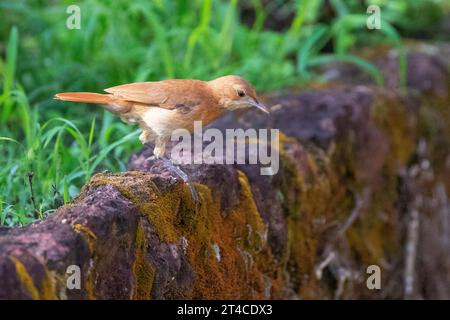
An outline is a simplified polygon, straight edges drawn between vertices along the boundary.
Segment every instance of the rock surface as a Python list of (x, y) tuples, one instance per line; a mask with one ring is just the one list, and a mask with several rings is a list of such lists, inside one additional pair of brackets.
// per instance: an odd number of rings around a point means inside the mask
[[(449, 75), (446, 67), (439, 57), (422, 53), (411, 53), (408, 59), (408, 95), (400, 95), (396, 83), (388, 83), (388, 88), (377, 87), (362, 79), (355, 85), (349, 85), (344, 71), (340, 73), (341, 83), (271, 96), (267, 99), (273, 107), (270, 117), (252, 111), (238, 117), (228, 115), (213, 126), (219, 129), (234, 128), (280, 128), (280, 170), (275, 176), (261, 176), (259, 165), (183, 165), (201, 200), (194, 203), (189, 187), (159, 161), (151, 160), (151, 148), (145, 148), (130, 159), (128, 173), (103, 173), (95, 175), (77, 198), (40, 223), (17, 229), (0, 229), (0, 299), (192, 299), (227, 298), (231, 299), (428, 298), (450, 298), (450, 220), (450, 140)], [(369, 290), (366, 285), (367, 269), (372, 264), (381, 268), (381, 290)], [(67, 289), (67, 282), (73, 283), (69, 266), (79, 266), (80, 289)], [(388, 75), (394, 69), (391, 55), (387, 54), (385, 59), (377, 62)]]

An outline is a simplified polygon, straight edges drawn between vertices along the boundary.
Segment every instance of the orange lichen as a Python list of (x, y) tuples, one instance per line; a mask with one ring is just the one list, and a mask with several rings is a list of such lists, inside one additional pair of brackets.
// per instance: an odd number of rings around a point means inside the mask
[(128, 199), (138, 207), (139, 211), (145, 215), (155, 228), (160, 239), (165, 242), (176, 242), (182, 233), (179, 227), (181, 219), (185, 223), (187, 228), (193, 223), (189, 219), (195, 219), (195, 205), (191, 198), (186, 185), (182, 183), (178, 183), (170, 186), (168, 191), (161, 193), (152, 180), (153, 174), (135, 171), (121, 174), (98, 174), (93, 176), (87, 188), (103, 185), (113, 185), (122, 195)]
[(94, 284), (95, 280), (94, 279), (92, 271), (87, 277), (85, 282), (84, 284), (87, 296), (88, 300), (92, 300), (96, 299)]
[(95, 243), (97, 239), (96, 235), (94, 234), (92, 230), (90, 230), (87, 226), (80, 224), (75, 224), (72, 226), (75, 231), (84, 235), (86, 238), (89, 249), (91, 253), (91, 255), (94, 251), (95, 247)]
[[(243, 173), (238, 172), (242, 191), (240, 204), (231, 210), (225, 218), (220, 215), (219, 208), (219, 199), (214, 199), (210, 190), (205, 185), (198, 186), (202, 197), (202, 206), (197, 214), (198, 218), (195, 231), (186, 234), (189, 245), (187, 252), (189, 261), (196, 274), (195, 286), (191, 298), (232, 298), (237, 296), (241, 298), (263, 298), (264, 279), (262, 273), (257, 267), (257, 254), (267, 249), (265, 238), (266, 227), (262, 221), (252, 197), (247, 179)], [(213, 250), (220, 250), (219, 254)]]
[(417, 120), (412, 113), (400, 99), (399, 97), (392, 94), (389, 96), (386, 92), (382, 97), (380, 96), (375, 102), (375, 107), (373, 112), (373, 116), (378, 127), (381, 128), (388, 138), (390, 155), (388, 165), (394, 170), (407, 164), (411, 157), (415, 149), (417, 136)]
[(136, 237), (135, 241), (136, 245), (135, 258), (133, 265), (133, 273), (135, 277), (135, 286), (133, 295), (133, 299), (144, 300), (149, 300), (151, 297), (151, 291), (154, 278), (154, 267), (150, 263), (146, 257), (147, 253), (147, 241), (145, 237), (145, 232), (143, 226), (139, 223), (136, 233)]
[[(93, 231), (85, 225), (79, 224), (75, 224), (71, 227), (76, 231), (84, 236), (91, 255), (94, 255), (96, 245), (97, 237)], [(95, 299), (94, 281), (94, 273), (91, 269), (86, 278), (84, 285), (88, 299), (92, 300)]]

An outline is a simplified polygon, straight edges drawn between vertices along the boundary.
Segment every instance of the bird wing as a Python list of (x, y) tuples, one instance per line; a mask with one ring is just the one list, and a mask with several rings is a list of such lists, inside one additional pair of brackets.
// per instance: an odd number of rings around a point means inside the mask
[(167, 109), (174, 109), (179, 108), (192, 107), (199, 104), (210, 95), (210, 90), (206, 83), (197, 80), (181, 79), (175, 79), (173, 80), (167, 80), (156, 82), (140, 82), (121, 85), (105, 89), (105, 91), (121, 99), (137, 103), (154, 107), (159, 107)]

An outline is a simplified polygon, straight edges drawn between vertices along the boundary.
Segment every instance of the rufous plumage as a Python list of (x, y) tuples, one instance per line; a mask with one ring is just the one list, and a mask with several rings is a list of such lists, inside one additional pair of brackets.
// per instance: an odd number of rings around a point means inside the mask
[(194, 121), (202, 121), (202, 125), (205, 126), (222, 116), (226, 111), (252, 107), (258, 108), (268, 113), (268, 109), (258, 101), (256, 92), (251, 84), (239, 76), (229, 75), (209, 81), (205, 81), (189, 79), (176, 79), (153, 82), (140, 82), (121, 85), (105, 89), (106, 94), (83, 92), (68, 92), (55, 94), (55, 99), (75, 102), (100, 104), (105, 108), (118, 116), (125, 122), (139, 125), (143, 131), (139, 138), (142, 143), (155, 142), (154, 155), (158, 158), (163, 157), (165, 152), (165, 146), (174, 130), (182, 128), (192, 132), (194, 127)]

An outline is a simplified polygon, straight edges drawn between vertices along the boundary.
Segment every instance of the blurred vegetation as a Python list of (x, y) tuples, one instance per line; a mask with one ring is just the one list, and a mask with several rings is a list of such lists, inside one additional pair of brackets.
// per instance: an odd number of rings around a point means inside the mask
[[(340, 60), (357, 64), (381, 83), (383, 79), (375, 67), (352, 53), (357, 46), (385, 43), (401, 48), (401, 36), (428, 37), (443, 21), (450, 8), (449, 0), (383, 1), (332, 0), (272, 1), (255, 0), (237, 1), (188, 0), (168, 1), (88, 0), (75, 2), (81, 9), (81, 30), (66, 29), (67, 8), (73, 1), (2, 1), (0, 5), (1, 15), (0, 30), (0, 225), (22, 225), (51, 213), (56, 208), (76, 195), (83, 184), (93, 173), (103, 170), (125, 170), (128, 157), (140, 148), (136, 128), (125, 124), (97, 107), (52, 101), (54, 93), (64, 91), (88, 91), (101, 92), (103, 88), (129, 82), (181, 78), (211, 79), (226, 74), (239, 74), (244, 76), (260, 90), (272, 90), (312, 80), (319, 80), (313, 69), (319, 64)], [(378, 4), (382, 11), (382, 30), (368, 31), (366, 25), (368, 4)]]

